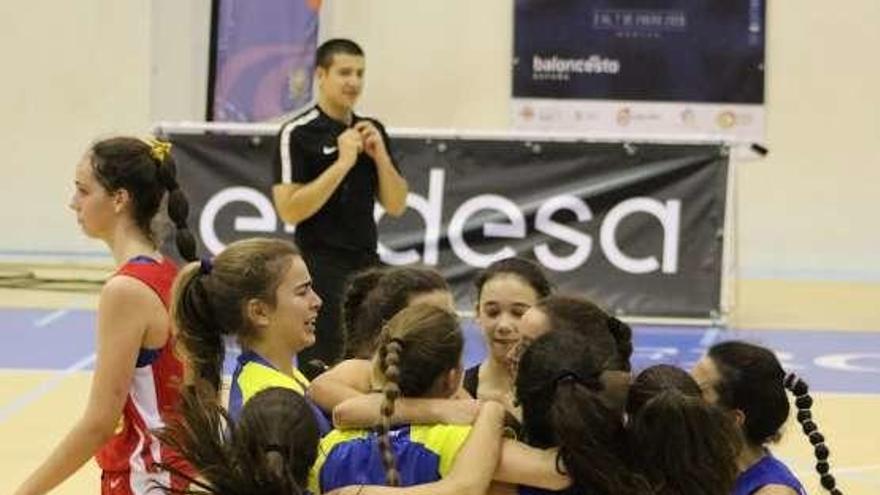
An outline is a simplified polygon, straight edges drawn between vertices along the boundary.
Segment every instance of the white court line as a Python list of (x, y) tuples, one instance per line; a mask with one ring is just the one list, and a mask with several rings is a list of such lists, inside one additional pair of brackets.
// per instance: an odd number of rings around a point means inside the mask
[(880, 463), (875, 465), (857, 466), (841, 468), (832, 468), (832, 474), (843, 474), (858, 473), (867, 471), (871, 471), (880, 469)]
[(59, 372), (49, 379), (41, 383), (33, 389), (20, 396), (8, 404), (0, 408), (0, 423), (4, 422), (9, 418), (56, 388), (67, 378), (74, 373), (82, 370), (95, 362), (96, 358), (96, 354), (91, 354)]
[(34, 322), (34, 326), (39, 327), (44, 327), (59, 319), (67, 314), (68, 310), (64, 309), (60, 309), (49, 314), (39, 319)]

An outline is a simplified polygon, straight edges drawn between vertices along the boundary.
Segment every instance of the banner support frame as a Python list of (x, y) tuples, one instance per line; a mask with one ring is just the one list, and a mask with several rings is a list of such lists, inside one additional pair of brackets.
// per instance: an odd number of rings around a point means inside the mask
[[(602, 143), (616, 144), (632, 143), (680, 145), (693, 145), (748, 146), (750, 143), (728, 143), (715, 136), (705, 136), (705, 138), (683, 140), (669, 136), (647, 139), (634, 139), (612, 134), (595, 134), (530, 131), (498, 129), (422, 128), (390, 127), (386, 130), (391, 137), (420, 138), (435, 140), (450, 139), (516, 141), (530, 141)], [(160, 121), (153, 124), (153, 132), (160, 135), (168, 132), (182, 134), (216, 133), (230, 135), (275, 135), (283, 123), (279, 121), (256, 123), (177, 121)]]

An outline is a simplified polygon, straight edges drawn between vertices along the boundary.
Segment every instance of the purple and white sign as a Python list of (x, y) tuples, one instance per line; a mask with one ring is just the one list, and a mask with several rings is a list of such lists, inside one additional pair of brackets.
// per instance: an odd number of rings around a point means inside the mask
[(304, 106), (311, 100), (312, 74), (314, 69), (320, 0), (262, 0), (258, 2), (238, 0), (218, 0), (215, 26), (213, 92), (211, 118), (216, 121), (251, 122), (268, 120)]

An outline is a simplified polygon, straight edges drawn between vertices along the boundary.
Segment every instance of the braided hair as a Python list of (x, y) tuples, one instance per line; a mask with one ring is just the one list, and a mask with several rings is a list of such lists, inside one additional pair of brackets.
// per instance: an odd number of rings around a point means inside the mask
[(830, 451), (825, 442), (825, 438), (818, 430), (818, 426), (813, 420), (811, 409), (813, 400), (809, 393), (809, 388), (806, 382), (794, 373), (788, 373), (784, 379), (784, 385), (795, 397), (795, 405), (798, 409), (796, 417), (802, 428), (803, 433), (807, 436), (814, 450), (814, 454), (817, 460), (815, 468), (820, 476), (820, 484), (833, 495), (842, 495), (841, 491), (836, 487), (836, 480), (830, 473), (830, 465), (828, 461)]
[(383, 329), (379, 339), (376, 364), (378, 373), (384, 381), (383, 388), (384, 399), (381, 408), (382, 419), (378, 428), (379, 447), (386, 474), (386, 483), (390, 486), (399, 486), (400, 482), (389, 434), (395, 401), (399, 397), (421, 397), (428, 393), (446, 373), (459, 367), (464, 341), (457, 317), (448, 311), (426, 304), (418, 304), (405, 308), (393, 317)]
[(90, 150), (93, 172), (96, 179), (108, 193), (123, 189), (129, 192), (133, 206), (133, 218), (138, 228), (150, 239), (156, 242), (152, 225), (163, 199), (167, 195), (167, 212), (175, 227), (175, 241), (178, 252), (187, 261), (196, 260), (196, 241), (187, 224), (189, 205), (186, 197), (176, 181), (176, 165), (170, 153), (170, 144), (164, 141), (152, 140), (148, 142), (132, 137), (115, 137), (99, 141), (92, 145)]
[(720, 379), (714, 387), (720, 404), (729, 409), (740, 409), (746, 417), (743, 427), (746, 441), (750, 444), (758, 446), (779, 439), (780, 429), (789, 416), (790, 404), (785, 389), (790, 390), (795, 396), (795, 404), (798, 409), (797, 418), (813, 446), (817, 461), (816, 469), (819, 473), (822, 486), (833, 494), (842, 493), (836, 487), (836, 481), (830, 473), (828, 460), (829, 450), (812, 417), (811, 408), (813, 401), (808, 392), (808, 386), (802, 379), (793, 374), (786, 374), (774, 353), (763, 347), (740, 341), (728, 341), (714, 345), (709, 349), (708, 356), (718, 369)]
[(391, 418), (394, 412), (395, 401), (400, 396), (400, 389), (398, 383), (400, 372), (399, 365), (401, 353), (403, 349), (402, 341), (398, 339), (390, 339), (385, 346), (385, 357), (383, 361), (384, 374), (386, 379), (383, 389), (384, 398), (381, 408), (381, 420), (379, 428), (379, 448), (386, 473), (386, 485), (391, 486), (400, 486), (400, 475), (396, 467), (396, 460), (393, 453), (389, 433), (391, 425)]

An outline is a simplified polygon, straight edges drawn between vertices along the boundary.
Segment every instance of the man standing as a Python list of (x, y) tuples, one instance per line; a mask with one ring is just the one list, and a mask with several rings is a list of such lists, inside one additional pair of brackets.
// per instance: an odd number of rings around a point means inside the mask
[(316, 327), (316, 345), (299, 353), (300, 367), (310, 379), (321, 371), (308, 364), (315, 359), (331, 365), (340, 357), (344, 337), (339, 323), (340, 301), (345, 282), (352, 273), (379, 262), (376, 252), (378, 232), (372, 215), (376, 198), (391, 216), (400, 216), (405, 211), (408, 188), (391, 157), (388, 137), (380, 121), (355, 115), (354, 106), (362, 91), (365, 63), (363, 51), (355, 42), (345, 39), (333, 39), (320, 44), (316, 55), (317, 105), (283, 125), (280, 132), (273, 200), (280, 217), (287, 223), (296, 224), (295, 239), (302, 251), (312, 277), (314, 288), (324, 302)]

